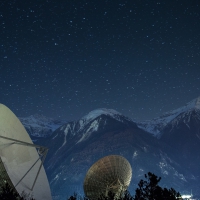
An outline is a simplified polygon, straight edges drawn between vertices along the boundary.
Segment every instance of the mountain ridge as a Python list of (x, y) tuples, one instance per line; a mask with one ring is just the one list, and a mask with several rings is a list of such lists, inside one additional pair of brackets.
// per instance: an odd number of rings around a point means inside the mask
[(159, 138), (161, 137), (161, 133), (165, 126), (176, 118), (183, 113), (190, 113), (194, 110), (200, 110), (200, 97), (198, 97), (187, 103), (186, 104), (186, 105), (176, 109), (166, 112), (162, 115), (159, 117), (155, 118), (151, 120), (145, 120), (137, 123), (138, 126), (144, 130), (152, 134), (156, 137)]
[(67, 122), (63, 120), (54, 119), (52, 118), (48, 118), (43, 115), (38, 114), (34, 114), (27, 117), (20, 117), (19, 119), (24, 126), (27, 131), (34, 142), (35, 141), (42, 137), (48, 137), (58, 128), (65, 123)]
[(124, 156), (128, 159), (132, 166), (134, 172), (132, 181), (131, 190), (137, 186), (137, 184), (144, 174), (150, 171), (162, 177), (164, 187), (173, 187), (181, 192), (193, 190), (194, 194), (199, 194), (198, 191), (200, 179), (200, 171), (198, 168), (200, 160), (198, 153), (200, 150), (200, 135), (198, 131), (200, 128), (200, 111), (199, 107), (200, 97), (191, 101), (186, 105), (175, 110), (168, 112), (163, 115), (156, 121), (149, 121), (149, 124), (160, 134), (153, 134), (149, 132), (147, 128), (142, 127), (141, 123), (133, 121), (115, 110), (109, 109), (97, 109), (90, 112), (78, 120), (65, 123), (55, 130), (47, 137), (37, 141), (42, 145), (49, 147), (49, 152), (46, 159), (45, 166), (52, 190), (52, 193), (60, 199), (66, 199), (66, 195), (71, 195), (74, 191), (82, 193), (82, 183), (87, 170), (96, 160), (104, 156), (112, 154), (116, 154)]

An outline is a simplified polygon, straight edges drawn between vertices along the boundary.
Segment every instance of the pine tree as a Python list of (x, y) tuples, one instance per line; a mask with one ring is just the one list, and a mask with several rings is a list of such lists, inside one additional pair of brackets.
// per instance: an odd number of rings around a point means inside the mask
[(173, 200), (177, 200), (178, 197), (180, 200), (181, 196), (180, 193), (175, 191), (173, 188), (169, 189), (165, 188), (161, 188), (158, 184), (160, 182), (161, 178), (162, 177), (158, 177), (154, 174), (150, 172), (147, 173), (149, 174), (145, 174), (145, 179), (148, 179), (146, 180), (141, 180), (138, 185), (140, 187), (136, 189), (135, 200)]

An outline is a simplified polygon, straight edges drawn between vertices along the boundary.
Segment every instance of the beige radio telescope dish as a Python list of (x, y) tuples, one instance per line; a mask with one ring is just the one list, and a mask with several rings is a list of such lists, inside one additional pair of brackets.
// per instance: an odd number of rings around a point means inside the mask
[(115, 194), (115, 198), (119, 198), (124, 192), (128, 187), (130, 183), (132, 175), (132, 169), (130, 164), (127, 159), (121, 156), (117, 155), (111, 155), (102, 158), (92, 165), (88, 171), (85, 178), (84, 183), (84, 192), (86, 196), (90, 199), (97, 199), (102, 195), (107, 196), (109, 192), (111, 192)]
[[(48, 149), (44, 147), (33, 144), (28, 134), (25, 129), (21, 123), (11, 110), (2, 104), (0, 104), (0, 186), (7, 182), (20, 195), (24, 192), (32, 195), (37, 200), (50, 200), (52, 199), (49, 185), (44, 168), (43, 167), (43, 162), (47, 153)], [(38, 149), (38, 152), (35, 150)]]

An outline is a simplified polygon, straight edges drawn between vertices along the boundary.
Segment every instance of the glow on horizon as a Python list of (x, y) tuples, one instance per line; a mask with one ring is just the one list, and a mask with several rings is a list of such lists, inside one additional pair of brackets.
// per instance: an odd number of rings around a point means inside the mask
[(191, 195), (181, 195), (182, 198), (191, 198), (193, 196)]

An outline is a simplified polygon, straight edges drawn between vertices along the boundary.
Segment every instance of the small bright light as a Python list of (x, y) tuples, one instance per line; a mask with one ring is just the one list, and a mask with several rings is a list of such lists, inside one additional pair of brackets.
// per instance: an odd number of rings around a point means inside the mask
[(182, 198), (191, 198), (193, 196), (189, 195), (182, 195)]

